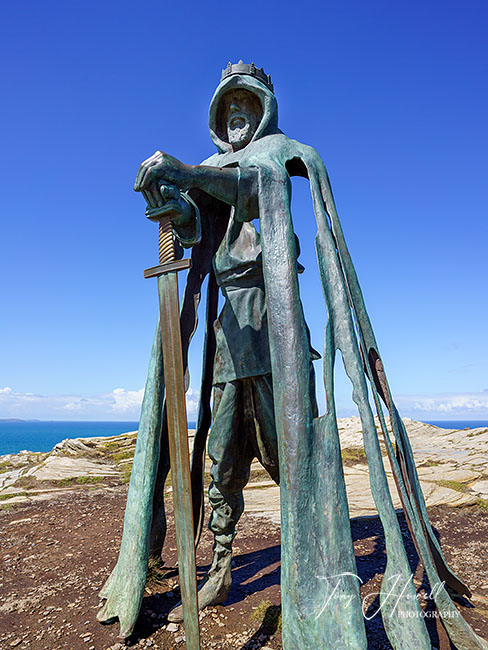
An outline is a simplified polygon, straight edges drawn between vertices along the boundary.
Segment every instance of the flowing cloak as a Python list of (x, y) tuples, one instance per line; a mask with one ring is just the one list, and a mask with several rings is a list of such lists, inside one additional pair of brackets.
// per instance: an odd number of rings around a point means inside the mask
[[(372, 494), (385, 535), (386, 565), (379, 601), (386, 633), (394, 650), (426, 650), (431, 647), (412, 579), (412, 575), (387, 481), (368, 390), (369, 384), (394, 479), (415, 546), (428, 578), (439, 614), (452, 642), (460, 650), (488, 649), (488, 643), (479, 637), (459, 614), (447, 591), (470, 595), (468, 588), (450, 571), (430, 524), (407, 433), (393, 400), (358, 281), (342, 232), (325, 166), (315, 150), (285, 136), (277, 127), (276, 97), (263, 83), (248, 75), (232, 75), (221, 82), (210, 105), (210, 132), (219, 152), (202, 164), (239, 169), (238, 197), (234, 217), (241, 221), (259, 217), (280, 470), (282, 635), (284, 649), (327, 648), (366, 650), (367, 643), (350, 527), (335, 407), (333, 377), (336, 350), (340, 350), (360, 416)], [(99, 595), (107, 601), (97, 617), (103, 622), (119, 618), (122, 638), (131, 635), (142, 601), (149, 557), (161, 554), (166, 529), (163, 490), (169, 467), (167, 422), (165, 418), (163, 365), (158, 324), (154, 339), (127, 502), (119, 560)], [(217, 314), (218, 291), (211, 260), (225, 233), (230, 207), (199, 191), (190, 192), (201, 213), (201, 242), (192, 247), (192, 267), (188, 275), (181, 312), (181, 325), (184, 367), (187, 371), (188, 347), (197, 323), (197, 311), (203, 281), (208, 276), (205, 339), (200, 403), (192, 460), (192, 492), (196, 535), (201, 531), (203, 512), (203, 476), (205, 445), (211, 421), (210, 403), (215, 345), (212, 324)], [(309, 392), (310, 370), (310, 347), (298, 289), (296, 240), (290, 211), (291, 175), (309, 178), (317, 227), (316, 252), (328, 316), (325, 332), (324, 368), (327, 414), (314, 418)], [(225, 138), (221, 98), (235, 88), (250, 90), (260, 99), (264, 114), (250, 144), (234, 153)]]

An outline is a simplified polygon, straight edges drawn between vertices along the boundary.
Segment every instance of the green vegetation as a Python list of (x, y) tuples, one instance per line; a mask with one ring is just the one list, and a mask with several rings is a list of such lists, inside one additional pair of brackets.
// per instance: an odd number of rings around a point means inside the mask
[(3, 473), (9, 470), (10, 469), (12, 469), (11, 464), (9, 461), (5, 461), (1, 463), (0, 464), (0, 473)]
[(76, 483), (81, 484), (95, 483), (99, 483), (103, 481), (105, 478), (104, 476), (84, 476), (76, 478)]
[(118, 443), (114, 441), (111, 441), (102, 445), (103, 448), (108, 451), (115, 451), (119, 449), (119, 445)]
[(422, 462), (420, 466), (425, 467), (433, 467), (438, 466), (441, 464), (440, 461), (432, 460), (427, 460), (427, 461)]
[(31, 476), (24, 476), (17, 479), (13, 484), (13, 485), (17, 487), (21, 487), (27, 489), (31, 489), (38, 488), (41, 484), (46, 482), (44, 481), (38, 481), (35, 477)]
[(76, 484), (83, 485), (93, 483), (99, 483), (105, 480), (105, 476), (100, 476), (85, 476), (64, 478), (54, 482), (56, 486), (61, 487), (70, 486)]
[(476, 503), (477, 506), (481, 509), (485, 511), (488, 511), (488, 500), (480, 498)]
[(23, 492), (12, 493), (4, 494), (0, 495), (0, 501), (2, 501), (10, 499), (14, 497), (24, 496), (28, 496), (28, 492), (23, 491)]
[(69, 486), (73, 484), (75, 480), (75, 477), (69, 477), (71, 478), (66, 478), (55, 481), (54, 482), (57, 486), (62, 487)]
[(437, 484), (444, 487), (454, 490), (458, 492), (465, 492), (468, 490), (468, 486), (458, 481), (452, 480), (439, 480), (441, 481), (437, 481)]
[[(118, 464), (125, 460), (129, 460), (133, 458), (135, 449), (132, 445), (128, 447), (126, 445), (122, 445), (116, 441), (110, 441), (101, 446), (102, 452), (98, 451), (98, 455), (103, 455), (114, 463)], [(129, 474), (130, 477), (130, 471)]]
[(255, 610), (251, 613), (250, 618), (251, 623), (259, 624), (263, 629), (272, 634), (281, 629), (282, 620), (281, 615), (281, 606), (272, 606), (269, 600), (261, 600)]
[(123, 460), (130, 458), (133, 458), (134, 452), (133, 450), (127, 449), (111, 454), (111, 456), (112, 460), (116, 463), (118, 463)]
[(363, 447), (352, 447), (341, 450), (341, 456), (344, 463), (348, 464), (361, 463), (367, 463), (366, 454)]
[(149, 558), (147, 577), (146, 581), (154, 585), (155, 584), (166, 587), (168, 586), (167, 582), (166, 573), (163, 569), (163, 561), (159, 558)]
[(132, 469), (132, 463), (128, 465), (124, 466), (121, 479), (122, 483), (129, 483)]

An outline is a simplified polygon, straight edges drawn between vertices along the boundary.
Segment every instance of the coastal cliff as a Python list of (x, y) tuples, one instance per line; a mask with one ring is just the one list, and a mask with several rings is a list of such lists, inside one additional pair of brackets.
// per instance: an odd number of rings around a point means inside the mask
[[(137, 431), (116, 436), (67, 439), (59, 443), (48, 453), (36, 453), (25, 451), (12, 455), (0, 456), (0, 508), (27, 501), (45, 500), (87, 485), (118, 485), (128, 482), (134, 453)], [(478, 504), (488, 507), (488, 428), (458, 430), (442, 428), (405, 418), (404, 422), (408, 431), (425, 497), (428, 506), (439, 505), (460, 506)], [(376, 513), (369, 489), (368, 469), (362, 445), (361, 425), (358, 416), (338, 420), (345, 476), (351, 517)], [(256, 461), (252, 467), (251, 480), (246, 490), (246, 512), (265, 516), (279, 524), (279, 489)], [(386, 454), (383, 448), (386, 471), (392, 487), (392, 494), (396, 494)], [(189, 430), (189, 441), (191, 449), (194, 431)], [(401, 507), (396, 497), (394, 506)], [(208, 458), (206, 468), (208, 473), (210, 466)]]
[[(122, 650), (117, 625), (102, 626), (95, 620), (99, 602), (98, 593), (118, 557), (136, 431), (118, 436), (68, 439), (56, 445), (50, 453), (22, 452), (0, 458), (0, 528), (3, 534), (0, 549), (0, 648), (27, 650)], [(488, 639), (488, 429), (448, 430), (405, 419), (429, 509), (429, 516), (451, 567), (468, 584), (473, 594), (471, 602), (457, 603), (463, 615), (481, 636)], [(245, 508), (234, 545), (233, 588), (226, 604), (200, 613), (202, 647), (214, 650), (281, 650), (279, 489), (256, 462), (245, 492)], [(385, 537), (372, 501), (358, 418), (340, 419), (339, 423), (354, 545), (363, 604), (374, 598), (385, 566)], [(143, 603), (134, 637), (129, 641), (134, 650), (176, 650), (184, 647), (184, 627), (167, 621), (167, 614), (179, 599), (176, 547), (171, 499), (167, 499), (168, 533), (161, 560), (150, 565)], [(418, 596), (427, 614), (432, 614), (427, 583), (402, 513), (397, 512)], [(389, 647), (379, 615), (366, 620), (369, 650), (383, 650)], [(205, 527), (197, 551), (198, 578), (203, 578), (211, 561), (213, 537)], [(433, 647), (442, 650), (451, 648), (440, 621), (433, 616), (426, 620)], [(164, 490), (172, 492), (168, 482)]]

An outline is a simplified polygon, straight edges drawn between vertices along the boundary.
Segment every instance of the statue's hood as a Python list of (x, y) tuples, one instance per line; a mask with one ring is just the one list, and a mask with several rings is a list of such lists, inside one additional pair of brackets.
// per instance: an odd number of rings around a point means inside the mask
[(253, 76), (245, 74), (234, 74), (222, 80), (216, 90), (210, 104), (209, 113), (209, 128), (211, 137), (219, 152), (224, 153), (232, 152), (232, 147), (227, 140), (226, 130), (223, 118), (223, 104), (222, 100), (225, 94), (234, 89), (246, 90), (254, 94), (260, 101), (263, 111), (263, 116), (253, 136), (251, 142), (270, 134), (279, 133), (277, 102), (274, 93), (263, 83)]

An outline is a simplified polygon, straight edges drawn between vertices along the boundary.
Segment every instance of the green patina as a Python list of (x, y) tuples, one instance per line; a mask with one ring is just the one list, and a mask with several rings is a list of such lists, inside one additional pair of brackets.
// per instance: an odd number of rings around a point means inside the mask
[[(214, 422), (209, 441), (213, 480), (209, 491), (212, 508), (211, 527), (215, 537), (214, 560), (199, 597), (200, 606), (224, 600), (230, 587), (231, 544), (242, 508), (242, 488), (249, 479), (250, 462), (256, 456), (272, 477), (280, 482), (282, 551), (281, 574), (283, 648), (290, 650), (314, 648), (366, 649), (367, 644), (352, 541), (334, 399), (334, 367), (336, 352), (340, 350), (362, 423), (364, 455), (369, 467), (371, 490), (384, 531), (386, 564), (380, 600), (386, 634), (395, 650), (429, 650), (431, 644), (411, 579), (411, 571), (386, 476), (372, 408), (376, 407), (390, 464), (415, 541), (445, 626), (453, 643), (461, 650), (488, 648), (458, 613), (443, 583), (460, 594), (470, 592), (448, 567), (430, 525), (407, 433), (393, 401), (358, 281), (343, 235), (324, 163), (314, 149), (287, 137), (278, 128), (276, 99), (269, 79), (253, 67), (241, 64), (227, 69), (210, 105), (210, 132), (218, 152), (198, 166), (189, 166), (160, 151), (141, 165), (135, 185), (152, 207), (168, 193), (182, 205), (182, 218), (174, 222), (175, 234), (183, 247), (191, 248), (192, 267), (189, 272), (181, 312), (183, 363), (186, 370), (188, 349), (196, 324), (196, 315), (203, 279), (208, 278), (204, 364), (200, 406), (192, 460), (193, 504), (197, 537), (202, 521), (203, 457), (211, 419), (210, 396), (214, 386)], [(119, 617), (122, 637), (130, 635), (139, 614), (150, 556), (159, 558), (165, 537), (164, 483), (169, 470), (167, 426), (164, 415), (164, 385), (159, 328), (154, 340), (131, 477), (119, 560), (100, 595), (107, 600), (98, 617), (102, 622)], [(327, 414), (317, 417), (311, 360), (318, 357), (311, 348), (298, 288), (298, 246), (290, 210), (292, 175), (309, 179), (317, 227), (316, 252), (328, 317), (323, 358)], [(226, 301), (215, 328), (219, 287)], [(382, 404), (388, 409), (391, 425), (388, 430)], [(259, 219), (259, 234), (252, 222)]]

